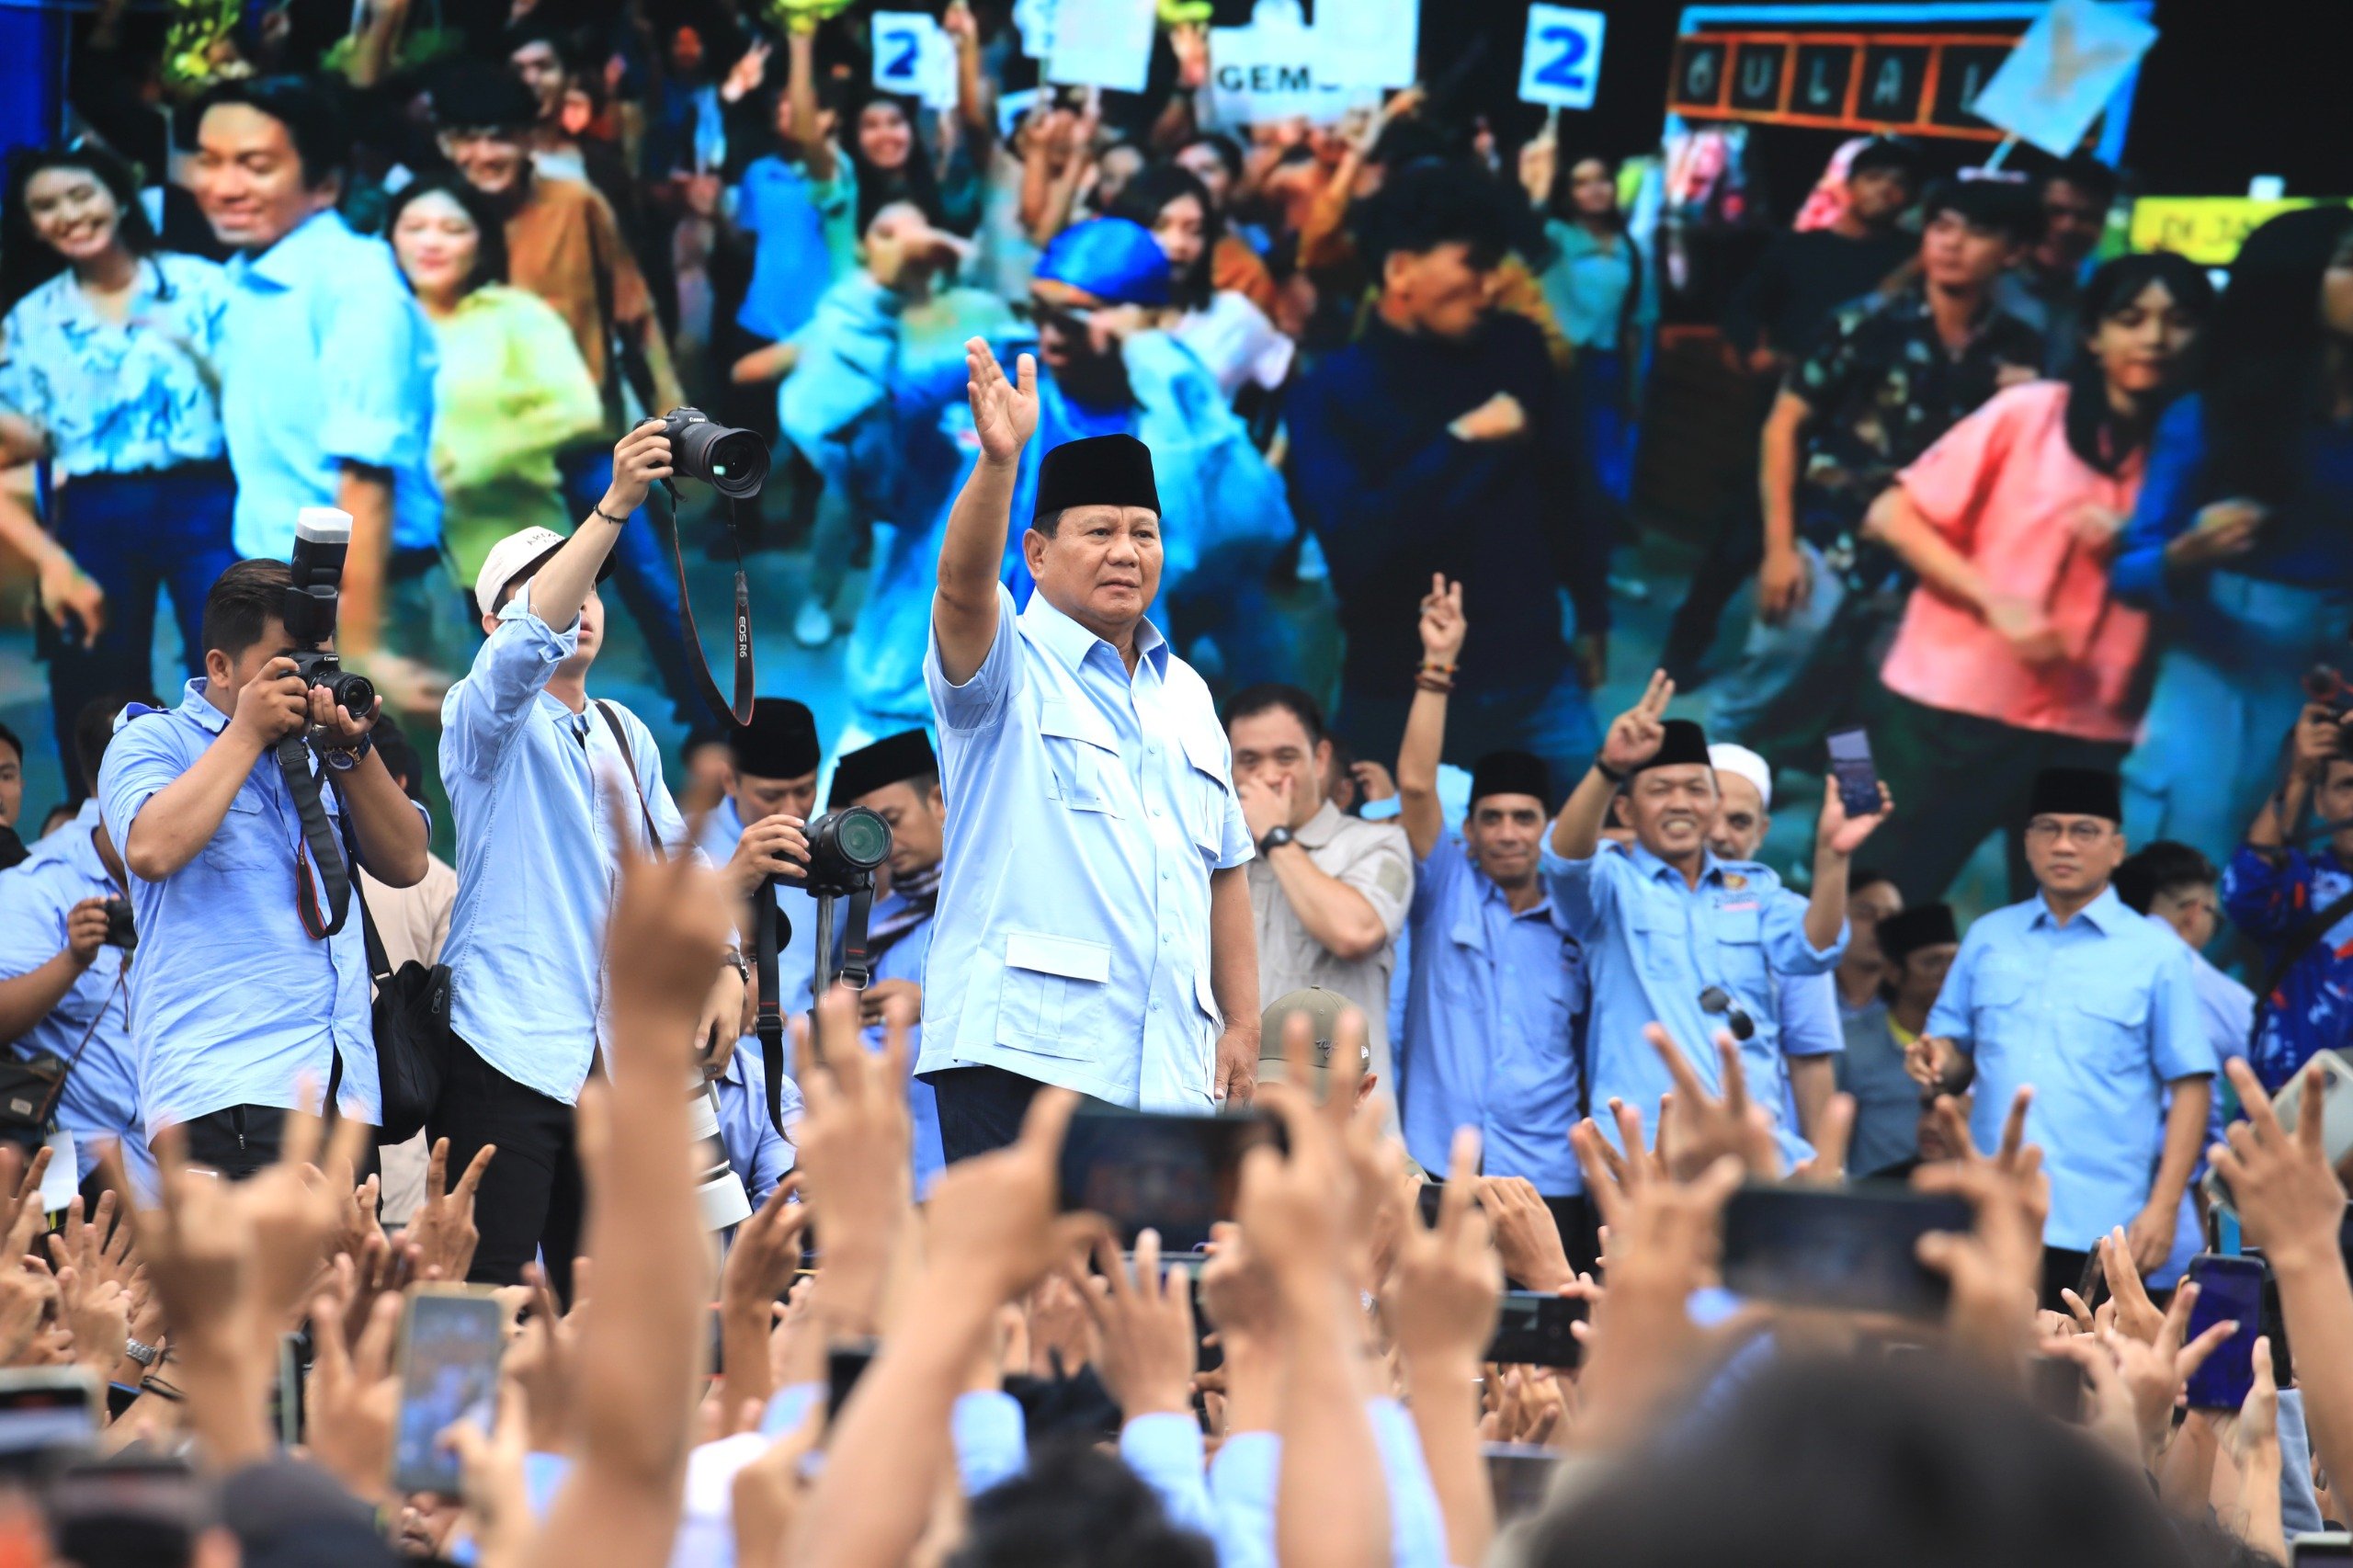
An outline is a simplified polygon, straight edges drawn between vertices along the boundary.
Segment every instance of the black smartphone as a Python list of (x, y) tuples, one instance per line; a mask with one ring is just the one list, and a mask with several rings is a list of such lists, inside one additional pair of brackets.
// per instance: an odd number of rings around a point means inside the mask
[(1723, 1284), (1734, 1294), (1805, 1306), (1926, 1318), (1941, 1314), (1949, 1299), (1948, 1280), (1918, 1261), (1915, 1249), (1920, 1236), (1932, 1232), (1965, 1233), (1972, 1228), (1972, 1212), (1959, 1197), (1920, 1194), (1894, 1186), (1827, 1189), (1752, 1185), (1733, 1194), (1725, 1210), (1722, 1259)]
[(309, 1349), (308, 1335), (298, 1333), (280, 1334), (278, 1347), (277, 1378), (273, 1402), (276, 1423), (280, 1443), (287, 1448), (294, 1448), (304, 1441), (305, 1409), (303, 1397), (304, 1382), (303, 1375)]
[(2342, 1568), (2346, 1565), (2353, 1565), (2353, 1535), (2343, 1531), (2328, 1531), (2300, 1534), (2290, 1539), (2290, 1568)]
[(1541, 1506), (1547, 1491), (1562, 1460), (1562, 1454), (1542, 1446), (1490, 1442), (1481, 1445), (1490, 1479), (1496, 1522), (1499, 1526), (1536, 1512)]
[(87, 1448), (94, 1440), (106, 1407), (102, 1392), (95, 1378), (76, 1367), (0, 1368), (0, 1469), (21, 1470), (51, 1452)]
[(1564, 1298), (1547, 1292), (1514, 1290), (1503, 1293), (1497, 1327), (1482, 1358), (1485, 1362), (1575, 1369), (1581, 1362), (1582, 1347), (1569, 1326), (1587, 1316), (1586, 1301)]
[(1073, 1116), (1058, 1170), (1062, 1210), (1098, 1212), (1113, 1223), (1125, 1248), (1146, 1228), (1158, 1230), (1164, 1254), (1194, 1251), (1208, 1243), (1213, 1222), (1233, 1219), (1242, 1157), (1251, 1148), (1267, 1145), (1288, 1152), (1280, 1123), (1264, 1112), (1188, 1115), (1151, 1113), (1090, 1107)]
[(1831, 733), (1827, 737), (1829, 766), (1837, 784), (1843, 810), (1851, 817), (1873, 814), (1881, 809), (1881, 790), (1866, 731), (1859, 728)]
[(2253, 1344), (2262, 1328), (2264, 1264), (2260, 1258), (2200, 1253), (2189, 1261), (2186, 1278), (2199, 1286), (2183, 1341), (2190, 1343), (2218, 1322), (2235, 1321), (2239, 1330), (2216, 1347), (2187, 1381), (2187, 1402), (2193, 1408), (2237, 1412), (2253, 1385)]
[(400, 1405), (395, 1437), (393, 1484), (401, 1494), (421, 1492), (457, 1496), (460, 1472), (455, 1456), (439, 1444), (440, 1434), (461, 1419), (472, 1419), (487, 1434), (494, 1424), (499, 1366), (504, 1346), (506, 1309), (483, 1288), (455, 1286), (415, 1287), (405, 1304), (400, 1341)]
[(829, 1426), (836, 1419), (877, 1352), (880, 1342), (870, 1340), (860, 1343), (838, 1345), (829, 1348), (827, 1361), (827, 1419)]
[(2087, 1385), (2083, 1366), (2066, 1357), (2036, 1355), (2029, 1361), (2029, 1400), (2038, 1409), (2062, 1422), (2079, 1425), (2083, 1418)]

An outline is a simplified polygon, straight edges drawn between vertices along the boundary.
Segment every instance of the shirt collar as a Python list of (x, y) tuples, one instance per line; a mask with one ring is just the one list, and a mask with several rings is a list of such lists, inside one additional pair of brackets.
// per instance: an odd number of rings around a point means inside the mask
[(1326, 798), (1310, 820), (1293, 832), (1295, 840), (1308, 848), (1320, 848), (1329, 844), (1341, 830), (1344, 824), (1343, 813)]
[[(1025, 631), (1071, 670), (1077, 671), (1096, 646), (1110, 649), (1110, 644), (1051, 604), (1042, 591), (1033, 591), (1028, 607), (1020, 614)], [(1136, 642), (1141, 662), (1150, 661), (1157, 674), (1165, 677), (1167, 657), (1165, 640), (1147, 618), (1137, 624)]]
[[(2103, 936), (2114, 935), (2124, 928), (2124, 922), (2136, 917), (2120, 901), (2111, 883), (2072, 918), (2069, 924), (2085, 919)], [(2045, 893), (2039, 891), (2035, 901), (2038, 906), (2031, 924), (2054, 929), (2060, 928)]]
[(264, 252), (240, 260), (243, 275), (290, 290), (319, 275), (328, 265), (315, 253), (331, 244), (338, 235), (349, 233), (338, 213), (331, 207), (313, 214)]
[[(1636, 841), (1626, 849), (1638, 873), (1648, 882), (1670, 878), (1680, 887), (1683, 874)], [(1723, 875), (1723, 866), (1710, 849), (1703, 849), (1702, 867), (1699, 881), (1701, 886)]]
[(224, 731), (229, 722), (229, 715), (224, 714), (210, 702), (205, 694), (208, 677), (192, 677), (186, 682), (184, 700), (179, 710), (210, 733), (219, 734)]
[(70, 863), (90, 881), (107, 883), (112, 890), (113, 880), (96, 848), (94, 833), (102, 821), (97, 798), (93, 796), (84, 801), (71, 823), (53, 836), (59, 841), (58, 858)]

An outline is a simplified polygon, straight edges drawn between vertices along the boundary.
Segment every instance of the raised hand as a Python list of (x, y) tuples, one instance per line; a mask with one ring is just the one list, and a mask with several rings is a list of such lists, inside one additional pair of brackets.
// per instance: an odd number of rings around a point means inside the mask
[[(1407, 1360), (1472, 1369), (1495, 1332), (1506, 1264), (1492, 1241), (1489, 1213), (1499, 1208), (1510, 1212), (1513, 1203), (1475, 1174), (1480, 1144), (1476, 1129), (1458, 1129), (1450, 1149), (1449, 1175), (1442, 1187), (1436, 1224), (1424, 1225), (1417, 1207), (1408, 1214), (1381, 1299), (1383, 1317)], [(1573, 1278), (1563, 1264), (1563, 1281)]]
[(1817, 826), (1817, 852), (1850, 858), (1893, 810), (1893, 802), (1884, 780), (1879, 783), (1881, 810), (1862, 816), (1848, 816), (1836, 778), (1825, 780), (1824, 801)]
[(1550, 1291), (1574, 1281), (1575, 1275), (1567, 1259), (1556, 1220), (1530, 1181), (1520, 1177), (1481, 1176), (1472, 1178), (1477, 1204), (1490, 1227), (1506, 1275), (1529, 1290)]
[(2303, 1112), (2292, 1132), (2281, 1127), (2269, 1096), (2244, 1060), (2233, 1058), (2224, 1069), (2238, 1092), (2246, 1118), (2229, 1126), (2226, 1143), (2212, 1148), (2209, 1159), (2234, 1195), (2248, 1242), (2260, 1245), (2274, 1268), (2282, 1272), (2333, 1261), (2336, 1256), (2336, 1237), (2346, 1204), (2346, 1191), (2327, 1159), (2323, 1138), (2323, 1117), (2312, 1109), (2325, 1103), (2326, 1077), (2317, 1062), (2304, 1068)]
[(1002, 467), (1014, 464), (1038, 425), (1039, 409), (1034, 357), (1026, 351), (1017, 357), (1015, 381), (1009, 381), (985, 340), (977, 336), (967, 341), (968, 392), (972, 413), (984, 461)]
[(1449, 582), (1442, 574), (1433, 574), (1431, 590), (1421, 601), (1418, 629), (1426, 663), (1452, 666), (1457, 663), (1467, 631), (1462, 606), (1462, 585), (1459, 579)]
[(1664, 744), (1665, 709), (1675, 694), (1675, 683), (1662, 671), (1654, 671), (1641, 699), (1631, 708), (1613, 720), (1604, 739), (1600, 762), (1613, 772), (1626, 774), (1650, 761)]
[(1675, 1080), (1675, 1091), (1661, 1101), (1658, 1149), (1661, 1162), (1678, 1179), (1694, 1179), (1724, 1154), (1736, 1156), (1756, 1179), (1774, 1180), (1781, 1175), (1779, 1149), (1768, 1113), (1749, 1101), (1739, 1048), (1730, 1034), (1720, 1030), (1715, 1037), (1722, 1096), (1710, 1093), (1681, 1049), (1663, 1027), (1654, 1022), (1643, 1032)]
[(448, 1185), (449, 1139), (436, 1139), (429, 1153), (425, 1201), (409, 1226), (409, 1238), (420, 1247), (420, 1270), (438, 1271), (438, 1278), (454, 1282), (465, 1278), (480, 1239), (474, 1214), (477, 1191), (496, 1150), (494, 1144), (478, 1149), (453, 1187)]
[(1109, 1237), (1098, 1238), (1095, 1253), (1099, 1272), (1086, 1282), (1086, 1302), (1097, 1332), (1097, 1372), (1128, 1421), (1155, 1412), (1189, 1415), (1196, 1353), (1195, 1325), (1188, 1282), (1181, 1267), (1162, 1268), (1159, 1233), (1147, 1228), (1137, 1238), (1132, 1270)]

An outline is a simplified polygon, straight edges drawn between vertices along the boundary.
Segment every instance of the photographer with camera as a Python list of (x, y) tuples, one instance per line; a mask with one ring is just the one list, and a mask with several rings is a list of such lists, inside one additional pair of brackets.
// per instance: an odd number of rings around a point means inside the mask
[(808, 858), (805, 826), (814, 809), (822, 747), (811, 710), (790, 698), (758, 698), (748, 726), (729, 733), (722, 799), (703, 822), (699, 847), (722, 872), (738, 897), (752, 900), (767, 882), (790, 932), (779, 953), (781, 1011), (788, 1017), (809, 1012), (815, 951), (816, 903), (803, 887)]
[[(0, 875), (0, 1039), (41, 1079), (63, 1070), (62, 1086), (32, 1083), (24, 1069), (0, 1066), (8, 1075), (0, 1105), (13, 1105), (19, 1090), (53, 1099), (47, 1122), (72, 1136), (77, 1180), (87, 1180), (108, 1142), (120, 1142), (126, 1167), (142, 1199), (153, 1196), (154, 1171), (140, 1127), (125, 991), (134, 936), (127, 870), (104, 829), (95, 799), (85, 801), (70, 823), (36, 844), (26, 862)], [(74, 735), (82, 777), (96, 778), (123, 698), (101, 696), (76, 717)], [(37, 1147), (45, 1131), (42, 1123), (0, 1112), (0, 1141)]]
[[(2283, 1088), (2317, 1051), (2344, 1045), (2353, 1029), (2353, 746), (2348, 745), (2347, 709), (2311, 694), (2287, 743), (2283, 778), (2255, 818), (2222, 874), (2220, 898), (2224, 914), (2264, 952), (2263, 983), (2256, 987), (2258, 1021), (2250, 1062), (2268, 1093)], [(2307, 813), (2319, 817), (2319, 834), (2307, 827)], [(2326, 839), (2316, 849), (2309, 846), (2324, 832)]]
[[(657, 744), (642, 722), (620, 704), (589, 697), (585, 683), (601, 645), (606, 611), (597, 591), (620, 534), (654, 483), (673, 474), (673, 447), (660, 420), (644, 421), (616, 444), (612, 484), (571, 538), (529, 528), (494, 545), (474, 586), (486, 642), (444, 703), (441, 766), (457, 827), (459, 892), (442, 960), (451, 977), (449, 1055), (438, 1104), (426, 1120), (431, 1137), (449, 1139), (451, 1168), (462, 1168), (485, 1145), (498, 1148), (479, 1191), (473, 1281), (509, 1284), (539, 1255), (559, 1291), (566, 1293), (584, 1208), (573, 1108), (605, 1039), (604, 929), (624, 850), (669, 856), (695, 852), (663, 776)], [(745, 990), (741, 957), (713, 949), (697, 1041), (738, 1037)]]
[[(373, 1123), (381, 1105), (362, 922), (321, 920), (346, 878), (349, 848), (382, 881), (400, 888), (416, 883), (428, 865), (428, 821), (375, 756), (371, 733), (379, 704), (371, 689), (334, 666), (330, 585), (297, 589), (294, 570), (277, 561), (244, 560), (215, 582), (203, 608), (204, 676), (190, 680), (176, 710), (131, 707), (106, 751), (96, 786), (104, 827), (126, 864), (142, 953), (128, 987), (139, 1105), (149, 1137), (166, 1123), (182, 1129), (189, 1159), (240, 1179), (276, 1159), (285, 1110), (295, 1107), (301, 1079), (335, 1090), (345, 1113)], [(307, 533), (341, 516), (309, 507), (298, 526), (297, 558), (313, 547)], [(300, 639), (287, 628), (290, 612), (313, 633)], [(337, 693), (365, 701), (358, 712), (338, 703)]]

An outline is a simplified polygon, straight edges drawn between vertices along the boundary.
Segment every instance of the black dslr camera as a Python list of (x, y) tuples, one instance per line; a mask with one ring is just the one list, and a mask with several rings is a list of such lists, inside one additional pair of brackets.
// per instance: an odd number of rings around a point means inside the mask
[(769, 453), (764, 441), (752, 431), (719, 426), (699, 409), (678, 406), (661, 416), (662, 428), (671, 446), (673, 469), (677, 477), (701, 481), (733, 500), (747, 499), (759, 494), (769, 471)]
[(343, 669), (335, 654), (319, 648), (335, 631), (341, 574), (348, 549), (352, 523), (347, 513), (326, 507), (302, 507), (298, 514), (295, 545), (289, 562), (291, 577), (282, 618), (293, 647), (298, 672), (311, 687), (326, 690), (335, 703), (357, 719), (365, 716), (376, 703), (376, 690), (365, 676)]
[(103, 944), (129, 950), (137, 948), (137, 937), (133, 921), (132, 908), (128, 899), (119, 896), (107, 898), (104, 903), (108, 923)]
[(892, 852), (892, 834), (886, 821), (870, 808), (852, 806), (827, 812), (807, 823), (805, 832), (810, 855), (804, 890), (813, 897), (847, 897), (873, 889), (875, 874)]

